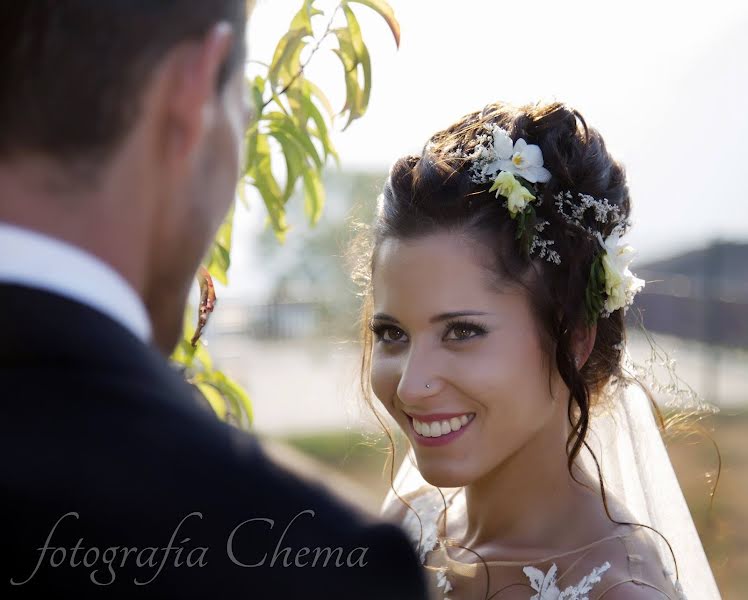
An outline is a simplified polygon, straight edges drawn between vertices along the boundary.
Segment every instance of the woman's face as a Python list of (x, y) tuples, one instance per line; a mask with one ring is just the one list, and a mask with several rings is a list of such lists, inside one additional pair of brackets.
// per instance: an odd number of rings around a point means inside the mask
[(374, 309), (371, 324), (374, 335), (371, 379), (373, 391), (412, 442), (421, 475), (434, 486), (447, 487), (465, 486), (487, 475), (540, 436), (540, 432), (565, 419), (565, 403), (553, 400), (566, 397), (556, 369), (549, 385), (548, 364), (542, 349), (524, 289), (508, 286), (500, 291), (479, 257), (480, 248), (455, 233), (438, 233), (407, 241), (389, 239), (380, 244), (374, 265), (373, 280)]

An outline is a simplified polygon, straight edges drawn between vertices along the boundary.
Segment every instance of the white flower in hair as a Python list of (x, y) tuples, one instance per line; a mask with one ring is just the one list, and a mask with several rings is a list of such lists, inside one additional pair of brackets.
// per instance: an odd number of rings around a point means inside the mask
[(513, 174), (507, 171), (502, 171), (496, 178), (489, 191), (491, 192), (496, 191), (496, 196), (501, 195), (507, 198), (507, 207), (511, 215), (514, 216), (520, 212), (522, 212), (530, 201), (535, 200), (535, 196), (517, 180)]
[(631, 246), (620, 243), (620, 234), (614, 231), (603, 243), (601, 236), (598, 237), (605, 251), (602, 261), (605, 273), (605, 290), (607, 297), (605, 304), (605, 311), (609, 314), (620, 308), (625, 307), (631, 304), (636, 293), (644, 287), (645, 283), (642, 279), (637, 278), (629, 269), (629, 265), (635, 256), (636, 252)]
[(549, 171), (543, 167), (544, 161), (541, 149), (536, 145), (528, 144), (522, 137), (514, 143), (505, 130), (497, 127), (493, 132), (493, 146), (497, 161), (492, 166), (495, 170), (499, 170), (517, 175), (532, 183), (545, 183), (550, 179), (551, 175)]

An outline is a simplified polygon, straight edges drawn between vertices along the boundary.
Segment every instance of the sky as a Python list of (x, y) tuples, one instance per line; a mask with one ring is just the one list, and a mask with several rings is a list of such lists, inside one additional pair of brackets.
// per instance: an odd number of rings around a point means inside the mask
[[(718, 239), (748, 242), (748, 164), (748, 35), (748, 3), (742, 0), (674, 1), (526, 0), (520, 3), (497, 0), (389, 0), (401, 25), (401, 44), (398, 51), (387, 26), (373, 11), (363, 5), (352, 5), (359, 18), (373, 61), (373, 88), (368, 113), (343, 133), (341, 122), (332, 136), (345, 168), (384, 171), (401, 155), (419, 151), (431, 134), (466, 114), (498, 99), (520, 104), (542, 100), (562, 100), (580, 111), (588, 124), (600, 130), (612, 154), (625, 164), (632, 196), (634, 226), (626, 239), (639, 251), (639, 261), (659, 259)], [(259, 0), (249, 28), (250, 58), (269, 62), (275, 45), (303, 0)], [(340, 63), (324, 46), (309, 65), (307, 75), (326, 89), (335, 107), (342, 107), (344, 96)], [(338, 4), (335, 0), (316, 0), (320, 8), (329, 9)], [(324, 30), (327, 17), (319, 17), (316, 25)]]

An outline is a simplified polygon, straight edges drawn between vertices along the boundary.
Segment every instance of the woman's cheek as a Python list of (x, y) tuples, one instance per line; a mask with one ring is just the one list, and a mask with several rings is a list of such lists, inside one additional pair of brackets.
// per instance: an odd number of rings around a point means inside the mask
[(392, 414), (394, 408), (392, 404), (399, 381), (397, 374), (397, 364), (390, 356), (389, 358), (377, 357), (376, 352), (372, 358), (371, 379), (372, 390), (374, 394), (388, 411)]

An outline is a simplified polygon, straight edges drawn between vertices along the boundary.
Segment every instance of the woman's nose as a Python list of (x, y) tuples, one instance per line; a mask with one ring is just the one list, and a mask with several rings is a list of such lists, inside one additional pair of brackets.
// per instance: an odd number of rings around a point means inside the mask
[(425, 351), (420, 351), (414, 347), (409, 354), (403, 367), (397, 389), (398, 396), (403, 403), (412, 406), (439, 393), (443, 386), (442, 380), (439, 374), (437, 358)]

